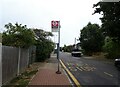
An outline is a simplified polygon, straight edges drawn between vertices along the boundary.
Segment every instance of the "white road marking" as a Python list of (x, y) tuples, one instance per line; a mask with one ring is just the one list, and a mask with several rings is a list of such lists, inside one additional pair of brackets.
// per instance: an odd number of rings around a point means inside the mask
[(83, 67), (79, 67), (83, 70), (85, 71), (87, 70)]
[(78, 67), (75, 67), (79, 70), (81, 71), (83, 70)]
[(113, 75), (106, 72), (103, 73), (109, 76), (113, 77)]

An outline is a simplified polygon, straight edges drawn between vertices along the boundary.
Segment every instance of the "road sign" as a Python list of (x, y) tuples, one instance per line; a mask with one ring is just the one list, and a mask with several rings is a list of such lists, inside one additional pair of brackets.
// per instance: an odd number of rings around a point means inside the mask
[(58, 65), (58, 70), (56, 72), (57, 74), (61, 74), (61, 72), (59, 68), (61, 68), (59, 66), (60, 62), (59, 57), (60, 45), (60, 21), (51, 21), (51, 26), (52, 32), (58, 32), (58, 42), (57, 46), (58, 52), (57, 53)]
[(51, 24), (52, 32), (58, 32), (59, 30), (60, 25), (60, 21), (51, 21)]

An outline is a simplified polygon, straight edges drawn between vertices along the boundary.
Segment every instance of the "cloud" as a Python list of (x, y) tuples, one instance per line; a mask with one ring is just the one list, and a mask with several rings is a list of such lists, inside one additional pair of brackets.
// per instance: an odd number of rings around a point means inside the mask
[(57, 20), (61, 21), (61, 43), (62, 47), (64, 44), (72, 44), (74, 43), (74, 39), (75, 37), (79, 37), (80, 31), (84, 26), (86, 26), (89, 21), (90, 21), (93, 23), (99, 23), (100, 25), (100, 21), (99, 19), (100, 15), (96, 14), (93, 16), (92, 14), (94, 11), (93, 7), (92, 9), (93, 4), (98, 2), (100, 0), (2, 0), (2, 3), (1, 1), (0, 6), (2, 6), (2, 13), (1, 11), (2, 22), (0, 23), (0, 27), (2, 30), (5, 24), (10, 22), (13, 23), (17, 22), (23, 24), (23, 25), (27, 25), (28, 27), (37, 28), (43, 29), (47, 31), (51, 31), (51, 21), (53, 20)]

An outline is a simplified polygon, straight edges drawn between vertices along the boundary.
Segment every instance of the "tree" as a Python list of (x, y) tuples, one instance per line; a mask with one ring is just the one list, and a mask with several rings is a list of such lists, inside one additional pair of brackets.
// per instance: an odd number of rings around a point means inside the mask
[(0, 43), (2, 43), (2, 34), (0, 32)]
[(110, 37), (115, 42), (119, 42), (120, 40), (120, 2), (110, 2), (112, 3), (108, 2), (98, 2), (96, 5), (95, 3), (93, 7), (95, 8), (94, 14), (97, 13), (104, 15), (102, 16), (104, 17), (100, 18), (102, 22), (102, 30), (105, 35)]
[(63, 52), (71, 52), (73, 47), (72, 45), (67, 45), (69, 46), (63, 45), (65, 46), (61, 49), (65, 51)]
[(38, 61), (36, 62), (43, 61), (47, 58), (50, 58), (50, 55), (54, 48), (54, 43), (48, 38), (54, 35), (50, 32), (47, 32), (43, 30), (39, 29), (33, 29), (34, 32), (36, 37), (36, 61)]
[(81, 29), (80, 40), (82, 49), (84, 50), (86, 54), (92, 54), (90, 53), (101, 51), (103, 43), (103, 38), (100, 28), (98, 24), (91, 24), (90, 22), (86, 25), (88, 26), (83, 27), (82, 31)]
[(108, 54), (107, 53), (107, 58), (117, 58), (115, 57), (120, 56), (120, 45), (119, 47), (120, 41), (120, 2), (110, 2), (112, 3), (108, 2), (98, 2), (96, 5), (95, 3), (93, 7), (95, 8), (94, 14), (97, 13), (104, 15), (102, 16), (104, 17), (100, 18), (102, 22), (102, 27), (101, 27), (103, 34), (107, 37), (109, 37), (108, 42), (105, 41), (105, 42), (104, 46), (103, 46), (105, 50)]
[(41, 29), (33, 29), (34, 32), (37, 39), (37, 40), (42, 41), (43, 41), (49, 37), (50, 35), (50, 37), (54, 35), (50, 32), (45, 31)]
[(115, 43), (110, 37), (106, 37), (105, 39), (105, 43), (103, 47), (104, 51), (108, 53), (104, 56), (107, 56), (105, 57), (111, 59), (115, 58), (119, 58), (120, 56), (120, 47), (119, 43)]
[(12, 23), (9, 23), (5, 25), (5, 29), (6, 27), (7, 31), (3, 32), (2, 39), (2, 44), (5, 45), (10, 46), (14, 46), (18, 47), (27, 48), (34, 44), (35, 42), (35, 37), (33, 32), (30, 28), (29, 30), (26, 25), (18, 24), (17, 22), (14, 26)]

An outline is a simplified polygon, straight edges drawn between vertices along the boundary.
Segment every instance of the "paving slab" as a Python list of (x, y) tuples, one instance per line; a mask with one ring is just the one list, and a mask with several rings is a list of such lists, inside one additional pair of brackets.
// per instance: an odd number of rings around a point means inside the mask
[(60, 68), (61, 74), (56, 74), (57, 68), (58, 70), (58, 65), (56, 55), (52, 54), (50, 59), (49, 59), (45, 62), (40, 64), (42, 65), (40, 66), (38, 72), (37, 73), (30, 82), (29, 85), (29, 86), (38, 85), (52, 85), (50, 86), (54, 85), (65, 86), (70, 86), (71, 85), (69, 79), (63, 70), (63, 69), (60, 64)]

